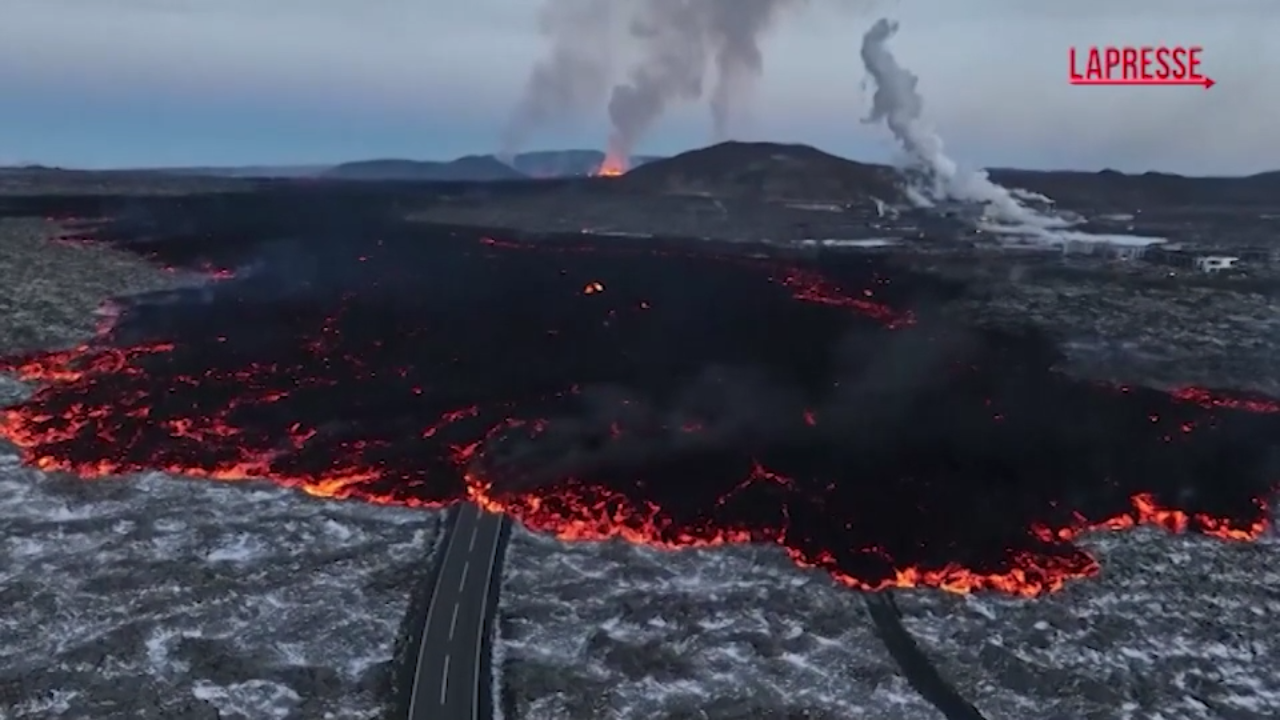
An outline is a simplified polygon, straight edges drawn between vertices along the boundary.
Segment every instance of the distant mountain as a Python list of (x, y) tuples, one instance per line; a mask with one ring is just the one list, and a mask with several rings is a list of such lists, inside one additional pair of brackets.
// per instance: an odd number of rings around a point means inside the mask
[(990, 179), (1001, 185), (1029, 190), (1051, 197), (1065, 207), (1085, 208), (1105, 204), (1110, 206), (1139, 207), (1149, 204), (1171, 204), (1274, 205), (1280, 190), (1280, 171), (1270, 171), (1244, 177), (1187, 176), (1150, 171), (1139, 174), (1128, 174), (1112, 169), (1097, 171), (1053, 171), (1000, 168), (989, 170)]
[[(605, 158), (605, 153), (597, 150), (569, 150), (537, 151), (518, 154), (511, 159), (510, 164), (524, 174), (537, 178), (554, 178), (592, 175), (598, 170)], [(633, 156), (630, 160), (630, 167), (634, 168), (663, 158), (656, 156)]]
[(438, 182), (461, 181), (481, 182), (528, 179), (529, 176), (491, 156), (471, 155), (447, 162), (420, 161), (401, 159), (379, 159), (344, 163), (324, 171), (320, 176), (329, 179), (380, 181), (434, 181)]
[(189, 167), (149, 169), (150, 171), (173, 175), (230, 178), (301, 178), (318, 176), (331, 167), (327, 165), (301, 165), (297, 166), (246, 166), (224, 167)]
[[(605, 154), (597, 150), (570, 149), (519, 153), (505, 162), (492, 155), (471, 155), (449, 162), (408, 160), (404, 159), (381, 159), (345, 163), (321, 172), (322, 177), (359, 180), (483, 181), (535, 178), (558, 178), (593, 175), (605, 160)], [(631, 159), (632, 167), (637, 167), (661, 158), (653, 156), (636, 156)]]
[(725, 142), (640, 166), (612, 181), (629, 190), (649, 193), (706, 195), (720, 197), (743, 197), (778, 200), (797, 199), (841, 202), (866, 201), (870, 196), (893, 202), (900, 196), (898, 174), (889, 167), (857, 162), (826, 153), (810, 146), (760, 142)]

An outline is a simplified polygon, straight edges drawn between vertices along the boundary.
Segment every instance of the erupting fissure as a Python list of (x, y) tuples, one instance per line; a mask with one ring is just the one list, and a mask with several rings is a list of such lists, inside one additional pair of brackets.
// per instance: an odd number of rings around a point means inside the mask
[[(1052, 373), (1050, 354), (1037, 338), (937, 325), (917, 312), (919, 279), (851, 258), (820, 269), (647, 241), (508, 241), (485, 237), (331, 249), (360, 257), (350, 289), (275, 310), (246, 299), (253, 276), (220, 283), (200, 322), (169, 324), (162, 336), (118, 347), (117, 336), (148, 337), (127, 309), (113, 311), (95, 341), (72, 349), (5, 358), (0, 369), (38, 386), (30, 398), (3, 410), (0, 431), (34, 467), (94, 476), (155, 470), (225, 480), (266, 479), (320, 496), (429, 507), (468, 500), (566, 540), (623, 539), (662, 548), (776, 542), (801, 566), (821, 568), (847, 586), (864, 589), (929, 586), (956, 592), (992, 590), (1033, 597), (1097, 572), (1098, 563), (1072, 542), (1085, 532), (1147, 525), (1245, 542), (1265, 532), (1280, 406), (1266, 398), (1232, 398), (1200, 389), (1163, 393), (1142, 388), (1100, 388)], [(415, 296), (388, 293), (388, 272), (448, 267), (438, 283), (413, 283)]]
[(628, 170), (628, 159), (610, 151), (606, 156), (594, 174), (600, 177), (617, 177), (625, 174)]

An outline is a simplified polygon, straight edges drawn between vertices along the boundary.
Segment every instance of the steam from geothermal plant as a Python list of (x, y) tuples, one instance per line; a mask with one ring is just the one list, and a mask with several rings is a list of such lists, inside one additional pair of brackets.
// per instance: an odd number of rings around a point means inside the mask
[[(513, 154), (537, 131), (606, 106), (612, 127), (609, 143), (610, 162), (625, 165), (638, 143), (672, 105), (700, 101), (706, 93), (707, 68), (714, 63), (715, 77), (709, 100), (714, 139), (726, 140), (748, 105), (765, 65), (761, 42), (786, 9), (804, 7), (808, 0), (614, 0), (605, 3), (588, 0), (548, 0), (541, 13), (542, 29), (551, 46), (546, 57), (534, 67), (503, 139), (504, 153)], [(626, 38), (633, 55), (622, 82), (615, 83), (619, 35)]]
[(872, 110), (865, 122), (874, 123), (884, 122), (907, 153), (916, 168), (924, 172), (931, 185), (929, 194), (932, 198), (985, 203), (992, 220), (1038, 228), (1064, 227), (1067, 222), (1037, 212), (1021, 204), (1009, 190), (991, 181), (985, 172), (978, 170), (964, 171), (945, 153), (942, 138), (924, 122), (924, 100), (917, 88), (919, 77), (899, 64), (887, 45), (899, 28), (896, 22), (881, 18), (863, 37), (861, 56), (865, 67), (875, 85)]
[(987, 223), (982, 226), (989, 231), (1018, 234), (1053, 243), (1104, 243), (1130, 245), (1143, 245), (1164, 242), (1162, 238), (1122, 235), (1098, 235), (1066, 229), (1074, 222), (1040, 212), (1021, 203), (1013, 191), (992, 181), (986, 172), (979, 170), (964, 170), (946, 154), (942, 138), (924, 121), (924, 100), (917, 87), (919, 78), (900, 64), (888, 47), (888, 42), (899, 30), (896, 22), (881, 18), (864, 34), (860, 57), (875, 87), (872, 108), (865, 122), (885, 124), (906, 152), (914, 168), (924, 173), (930, 185), (926, 190), (927, 200), (949, 200), (983, 204)]

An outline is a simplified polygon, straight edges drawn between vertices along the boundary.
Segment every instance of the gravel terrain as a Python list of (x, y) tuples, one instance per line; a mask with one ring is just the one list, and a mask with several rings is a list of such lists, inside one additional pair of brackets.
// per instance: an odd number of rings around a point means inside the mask
[[(252, 720), (263, 718), (359, 718), (380, 716), (388, 698), (389, 667), (410, 597), (429, 564), (440, 513), (323, 500), (271, 486), (193, 481), (156, 474), (90, 481), (23, 468), (13, 453), (0, 448), (0, 613), (0, 718), (212, 718)], [(108, 297), (166, 288), (202, 280), (160, 271), (132, 255), (107, 248), (52, 240), (63, 232), (55, 223), (0, 219), (0, 347), (7, 351), (72, 345), (87, 338), (102, 318), (94, 313)], [(18, 400), (29, 389), (11, 380), (0, 380), (0, 405)]]

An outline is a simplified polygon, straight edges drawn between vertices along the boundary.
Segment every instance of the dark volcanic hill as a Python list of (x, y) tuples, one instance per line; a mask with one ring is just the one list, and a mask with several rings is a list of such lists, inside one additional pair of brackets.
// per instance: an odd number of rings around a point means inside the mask
[(438, 162), (397, 159), (380, 159), (340, 164), (323, 173), (322, 177), (333, 179), (382, 181), (389, 180), (416, 181), (495, 181), (528, 179), (527, 175), (491, 156), (470, 155), (448, 162)]
[(658, 161), (634, 169), (615, 181), (621, 187), (634, 192), (780, 200), (828, 201), (844, 203), (876, 197), (886, 201), (898, 198), (897, 175), (891, 168), (857, 162), (826, 153), (810, 146), (759, 142), (725, 142)]

